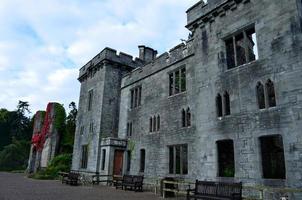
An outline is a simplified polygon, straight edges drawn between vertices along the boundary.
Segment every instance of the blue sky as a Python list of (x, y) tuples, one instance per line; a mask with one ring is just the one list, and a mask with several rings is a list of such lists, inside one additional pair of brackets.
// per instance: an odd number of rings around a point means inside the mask
[(146, 45), (158, 50), (160, 54), (180, 43), (180, 39), (186, 39), (189, 33), (184, 27), (186, 23), (186, 10), (199, 0), (153, 0), (147, 1), (135, 0), (15, 0), (1, 0), (0, 7), (0, 108), (15, 109), (19, 99), (30, 103), (32, 112), (45, 109), (49, 101), (59, 102), (68, 107), (69, 102), (74, 101), (78, 104), (79, 89), (80, 85), (77, 79), (79, 69), (106, 46), (137, 56), (138, 56), (137, 45)]

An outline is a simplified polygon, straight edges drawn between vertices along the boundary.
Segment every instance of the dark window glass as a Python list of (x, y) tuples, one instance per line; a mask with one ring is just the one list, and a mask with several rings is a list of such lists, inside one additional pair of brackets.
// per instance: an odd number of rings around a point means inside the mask
[(262, 83), (260, 82), (258, 82), (256, 88), (257, 97), (258, 105), (259, 109), (264, 109), (265, 107), (265, 98), (264, 87)]
[(127, 171), (129, 172), (131, 168), (131, 151), (127, 151)]
[(191, 115), (190, 108), (187, 108), (186, 115), (186, 124), (187, 128), (189, 126), (191, 126)]
[(140, 172), (144, 172), (145, 170), (145, 149), (141, 149), (140, 152)]
[(169, 147), (169, 173), (172, 174), (174, 173), (174, 147)]
[(150, 117), (149, 122), (149, 131), (152, 132), (153, 126), (153, 119), (154, 118)]
[(105, 168), (106, 155), (106, 151), (104, 148), (102, 151), (102, 159), (101, 170), (104, 170)]
[(218, 155), (218, 161), (219, 177), (234, 177), (235, 171), (234, 151), (233, 141), (231, 140), (226, 140), (222, 141), (217, 141)]
[(176, 172), (176, 174), (180, 174), (181, 170), (181, 161), (180, 154), (181, 156), (180, 146), (175, 146), (176, 158), (175, 157), (176, 161), (175, 160), (176, 164), (175, 174)]
[(175, 87), (174, 85), (175, 90), (175, 94), (179, 93), (180, 91), (180, 75), (179, 71), (176, 71), (175, 74)]
[(156, 129), (156, 117), (154, 115), (153, 120), (153, 130), (155, 133)]
[(158, 114), (157, 119), (157, 131), (161, 130), (160, 129), (160, 116)]
[(131, 90), (131, 108), (134, 108), (134, 90)]
[(224, 94), (225, 108), (225, 115), (230, 115), (231, 114), (230, 107), (230, 98), (228, 92), (225, 92)]
[(235, 37), (236, 51), (237, 66), (242, 65), (246, 63), (245, 46), (244, 39), (244, 35), (245, 34), (241, 33)]
[(216, 105), (217, 115), (218, 117), (222, 117), (223, 113), (222, 112), (222, 99), (220, 94), (218, 94), (216, 98)]
[(182, 111), (182, 127), (185, 127), (186, 125), (186, 113), (184, 109)]
[(181, 92), (187, 91), (186, 90), (186, 68), (182, 68), (181, 71)]
[(275, 107), (276, 105), (275, 91), (273, 82), (270, 80), (268, 80), (266, 84), (267, 93), (268, 99), (268, 106), (271, 107)]
[(81, 168), (85, 169), (87, 168), (88, 158), (88, 145), (83, 145), (82, 148), (81, 163)]
[(188, 154), (187, 145), (182, 145), (182, 174), (187, 174), (188, 172)]
[(93, 90), (90, 90), (88, 93), (88, 111), (90, 111), (92, 107), (93, 95)]
[(136, 89), (138, 88), (134, 89), (134, 97), (135, 95), (134, 102), (134, 107), (137, 107), (138, 105), (138, 89)]
[(170, 75), (169, 73), (169, 94), (170, 96), (174, 94), (174, 76), (172, 72)]
[(141, 94), (142, 88), (141, 85), (138, 89), (138, 106), (142, 105), (141, 104)]
[(228, 69), (234, 68), (235, 66), (235, 55), (233, 42), (233, 38), (226, 40), (226, 49), (227, 63)]
[(277, 135), (275, 136), (270, 136), (260, 137), (261, 149), (262, 158), (262, 162), (263, 178), (272, 179), (285, 179), (286, 177), (285, 162), (284, 156), (284, 152), (282, 136), (281, 135)]

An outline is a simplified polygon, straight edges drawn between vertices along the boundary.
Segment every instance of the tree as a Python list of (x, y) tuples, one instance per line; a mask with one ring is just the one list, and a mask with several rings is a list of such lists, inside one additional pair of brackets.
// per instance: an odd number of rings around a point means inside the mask
[(10, 118), (11, 116), (9, 111), (5, 109), (0, 109), (0, 152), (3, 148), (3, 147), (11, 143), (10, 131), (11, 127), (10, 123), (8, 123), (12, 120)]

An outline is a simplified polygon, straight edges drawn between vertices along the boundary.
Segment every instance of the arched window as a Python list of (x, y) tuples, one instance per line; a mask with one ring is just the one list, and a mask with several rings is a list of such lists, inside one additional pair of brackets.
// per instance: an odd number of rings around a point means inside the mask
[(260, 82), (258, 82), (256, 86), (256, 90), (258, 105), (259, 109), (264, 109), (265, 107), (265, 100), (264, 87), (262, 83)]
[(190, 108), (187, 108), (186, 115), (186, 124), (187, 128), (189, 126), (191, 126), (191, 117)]
[(225, 115), (230, 115), (231, 114), (230, 109), (230, 99), (229, 95), (227, 91), (225, 91), (224, 95), (224, 99), (225, 111)]
[(153, 130), (155, 133), (156, 130), (156, 126), (157, 128), (156, 123), (156, 116), (154, 116), (153, 119)]
[(160, 116), (158, 114), (157, 119), (157, 131), (161, 130), (160, 129)]
[(222, 112), (222, 99), (220, 94), (219, 93), (216, 97), (216, 105), (217, 115), (218, 117), (222, 117), (223, 113)]
[(149, 131), (152, 132), (153, 123), (151, 122), (153, 121), (152, 117), (150, 117), (149, 124)]
[(186, 113), (184, 109), (182, 111), (182, 127), (185, 127), (186, 125)]
[(276, 100), (275, 95), (274, 84), (269, 78), (268, 81), (266, 83), (266, 87), (268, 102), (268, 106), (271, 107), (275, 107), (276, 105)]

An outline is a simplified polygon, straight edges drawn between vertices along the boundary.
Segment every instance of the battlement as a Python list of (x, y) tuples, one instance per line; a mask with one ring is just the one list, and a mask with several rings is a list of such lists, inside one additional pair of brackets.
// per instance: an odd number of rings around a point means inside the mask
[(201, 0), (186, 11), (187, 15), (187, 23), (186, 27), (190, 30), (194, 29), (194, 25), (197, 21), (201, 20), (201, 24), (209, 21), (211, 22), (215, 20), (213, 19), (218, 16), (224, 16), (226, 10), (235, 8), (237, 3), (238, 4), (242, 2), (245, 3), (251, 1), (249, 0), (210, 0), (206, 3), (205, 4), (203, 0)]
[(118, 52), (114, 49), (107, 47), (106, 47), (98, 54), (86, 64), (79, 70), (79, 78), (85, 75), (88, 69), (89, 69), (100, 64), (102, 61), (107, 60), (107, 61), (117, 63), (122, 65), (125, 66), (134, 68), (140, 65), (142, 65), (143, 62), (140, 59), (136, 58), (134, 60), (133, 56), (130, 55), (123, 52), (117, 53)]

